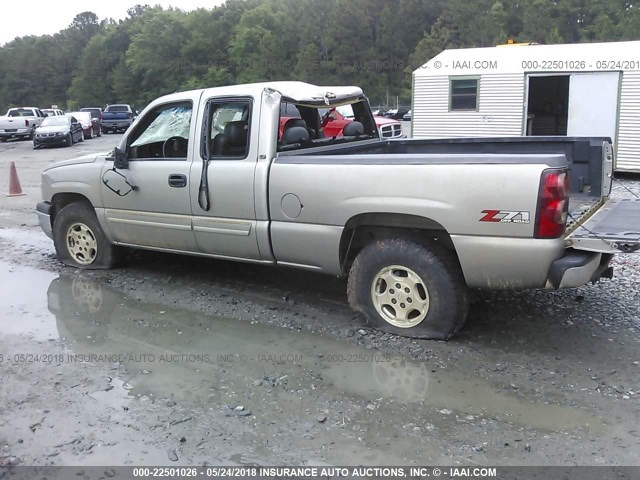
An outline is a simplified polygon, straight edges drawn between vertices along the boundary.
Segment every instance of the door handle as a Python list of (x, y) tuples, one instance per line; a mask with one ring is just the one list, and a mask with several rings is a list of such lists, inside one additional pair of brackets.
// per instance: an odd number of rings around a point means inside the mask
[(180, 174), (170, 174), (168, 178), (168, 183), (170, 187), (179, 188), (185, 187), (187, 184), (187, 179), (186, 175)]

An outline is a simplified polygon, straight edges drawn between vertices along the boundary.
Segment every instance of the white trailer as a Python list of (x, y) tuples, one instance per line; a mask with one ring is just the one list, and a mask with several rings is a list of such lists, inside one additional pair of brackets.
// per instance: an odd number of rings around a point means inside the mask
[(640, 172), (640, 41), (606, 43), (547, 45), (525, 44), (509, 44), (495, 47), (445, 50), (413, 72), (412, 136), (433, 138), (543, 135), (610, 136), (616, 149), (616, 171)]

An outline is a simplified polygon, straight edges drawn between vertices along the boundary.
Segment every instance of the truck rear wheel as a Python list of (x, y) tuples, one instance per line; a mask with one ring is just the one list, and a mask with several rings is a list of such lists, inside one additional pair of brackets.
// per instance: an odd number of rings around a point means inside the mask
[(435, 242), (423, 242), (411, 239), (391, 238), (377, 240), (364, 247), (357, 256), (350, 270), (348, 282), (348, 299), (353, 309), (364, 314), (370, 324), (383, 331), (409, 337), (445, 340), (454, 335), (464, 324), (468, 311), (468, 292), (462, 273), (455, 255)]
[(104, 233), (92, 208), (84, 202), (76, 202), (63, 207), (56, 216), (53, 225), (53, 235), (55, 248), (59, 259), (67, 265), (84, 269), (95, 269), (110, 268), (116, 264), (118, 253), (118, 247), (110, 244)]

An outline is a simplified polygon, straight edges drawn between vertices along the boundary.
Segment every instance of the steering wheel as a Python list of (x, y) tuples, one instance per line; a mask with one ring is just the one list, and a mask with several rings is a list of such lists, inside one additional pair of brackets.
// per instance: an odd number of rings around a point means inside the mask
[(173, 152), (180, 152), (184, 147), (185, 151), (188, 140), (183, 137), (179, 136), (172, 136), (167, 139), (163, 144), (162, 149), (162, 153), (164, 158), (168, 157), (167, 153), (166, 148), (169, 142), (173, 142), (172, 148)]

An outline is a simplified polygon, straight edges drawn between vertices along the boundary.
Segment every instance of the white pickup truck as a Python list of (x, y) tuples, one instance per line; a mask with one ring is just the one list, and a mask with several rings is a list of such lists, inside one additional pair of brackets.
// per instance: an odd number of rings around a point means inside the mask
[[(173, 94), (153, 101), (130, 128), (112, 154), (93, 155), (51, 164), (42, 172), (43, 201), (36, 206), (41, 228), (53, 239), (60, 260), (78, 268), (110, 268), (122, 246), (274, 265), (282, 265), (349, 277), (347, 294), (351, 305), (377, 327), (393, 333), (428, 338), (448, 338), (460, 328), (467, 316), (468, 288), (570, 288), (611, 276), (610, 262), (613, 254), (640, 250), (640, 200), (609, 200), (613, 155), (609, 138), (532, 137), (437, 140), (416, 139), (382, 140), (366, 98), (358, 87), (319, 87), (295, 81), (221, 87)], [(349, 104), (355, 117), (339, 134), (327, 134), (320, 111)], [(298, 114), (282, 122), (281, 103), (294, 104)]]
[(24, 138), (33, 139), (35, 130), (42, 122), (46, 116), (38, 107), (16, 107), (8, 110), (5, 116), (0, 117), (0, 141), (5, 143), (8, 139), (15, 138)]

